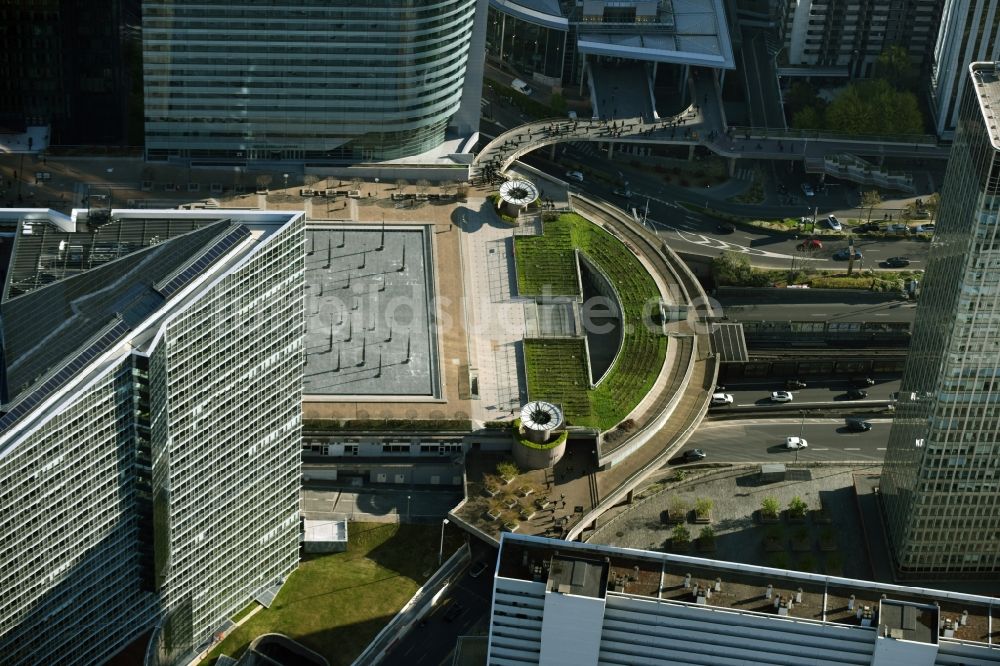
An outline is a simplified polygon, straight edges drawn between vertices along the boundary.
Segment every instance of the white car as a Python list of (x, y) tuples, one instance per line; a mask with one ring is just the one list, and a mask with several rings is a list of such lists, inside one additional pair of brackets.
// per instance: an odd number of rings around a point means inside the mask
[(801, 188), (806, 197), (814, 197), (815, 193), (811, 185), (808, 183), (803, 182), (801, 185)]
[(793, 397), (792, 393), (787, 391), (775, 391), (771, 393), (770, 398), (772, 402), (776, 402), (783, 403), (792, 401)]
[(578, 171), (569, 171), (564, 175), (568, 178), (576, 181), (582, 183), (584, 179), (582, 172)]
[(830, 214), (827, 219), (827, 223), (830, 229), (836, 231), (842, 231), (842, 225), (835, 215)]
[(808, 447), (808, 443), (806, 439), (796, 436), (787, 436), (785, 443), (785, 448), (791, 450), (803, 449)]
[(734, 400), (733, 396), (731, 394), (721, 393), (714, 393), (712, 396), (710, 405), (714, 406), (729, 405), (733, 404)]

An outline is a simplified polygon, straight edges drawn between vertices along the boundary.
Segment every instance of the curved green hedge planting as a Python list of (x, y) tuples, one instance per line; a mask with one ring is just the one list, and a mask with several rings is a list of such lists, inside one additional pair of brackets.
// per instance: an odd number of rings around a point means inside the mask
[(523, 437), (515, 430), (515, 438), (519, 444), (528, 448), (538, 450), (548, 450), (556, 447), (564, 443), (568, 437), (568, 431), (561, 431), (555, 438), (543, 444), (538, 444)]
[(656, 284), (636, 256), (619, 240), (603, 229), (576, 214), (562, 214), (556, 220), (545, 222), (543, 236), (519, 236), (515, 238), (519, 292), (526, 295), (579, 295), (574, 249), (579, 249), (608, 276), (622, 300), (623, 322), (623, 349), (597, 389), (589, 389), (582, 340), (550, 339), (526, 339), (524, 345), (529, 397), (560, 403), (569, 423), (608, 430), (625, 418), (651, 388), (663, 365), (667, 341), (660, 328), (643, 318), (643, 310), (647, 303), (660, 300)]

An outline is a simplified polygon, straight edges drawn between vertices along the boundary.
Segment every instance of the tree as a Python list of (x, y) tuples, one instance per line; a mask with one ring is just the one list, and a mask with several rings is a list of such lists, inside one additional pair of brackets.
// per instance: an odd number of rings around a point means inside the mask
[(889, 82), (883, 79), (877, 79), (858, 82), (850, 85), (827, 107), (825, 118), (826, 127), (831, 130), (852, 134), (921, 134), (924, 130), (923, 120), (915, 94), (895, 90)]
[(825, 124), (823, 114), (816, 107), (805, 107), (797, 111), (792, 114), (792, 126), (796, 129), (823, 129)]
[(759, 273), (754, 271), (747, 255), (733, 251), (725, 251), (720, 255), (712, 260), (712, 273), (717, 283), (724, 285), (755, 286), (767, 286), (769, 280), (766, 273)]
[(790, 501), (788, 506), (789, 514), (794, 517), (799, 518), (805, 517), (808, 506), (806, 502), (799, 496), (795, 496)]
[(305, 186), (311, 188), (311, 186), (316, 184), (319, 180), (318, 176), (314, 174), (306, 174), (303, 178), (303, 182)]
[(914, 91), (918, 80), (918, 73), (910, 59), (909, 55), (904, 47), (900, 45), (892, 45), (883, 51), (876, 60), (873, 73), (875, 78), (884, 79), (898, 91)]
[(785, 101), (793, 115), (807, 108), (811, 108), (817, 110), (821, 113), (825, 102), (818, 96), (816, 88), (807, 82), (801, 81), (796, 81), (790, 88), (789, 92), (785, 97)]
[(777, 517), (780, 509), (780, 505), (777, 499), (773, 497), (765, 497), (762, 502), (761, 507), (762, 514), (766, 517), (773, 518)]
[(400, 178), (395, 181), (397, 191), (401, 191), (407, 187), (409, 183), (406, 179)]
[(682, 524), (675, 526), (671, 533), (671, 538), (675, 546), (678, 547), (686, 546), (690, 541), (690, 531)]
[(696, 500), (695, 507), (695, 511), (698, 518), (705, 518), (709, 516), (714, 504), (712, 500), (707, 498), (700, 498)]
[(668, 510), (672, 519), (679, 519), (683, 522), (686, 518), (686, 515), (690, 508), (689, 502), (680, 496), (675, 496), (670, 499)]
[(868, 208), (868, 214), (867, 221), (870, 222), (874, 207), (881, 203), (881, 197), (878, 190), (872, 189), (874, 190), (869, 190), (862, 193), (861, 204), (863, 208)]
[(266, 189), (268, 185), (272, 182), (272, 176), (268, 174), (261, 174), (256, 177), (256, 182), (259, 189)]
[(702, 545), (706, 546), (714, 544), (715, 538), (715, 534), (714, 529), (710, 526), (706, 526), (700, 530), (698, 538)]
[(429, 180), (425, 179), (418, 179), (416, 183), (420, 193), (425, 193), (428, 188), (429, 188), (431, 184)]

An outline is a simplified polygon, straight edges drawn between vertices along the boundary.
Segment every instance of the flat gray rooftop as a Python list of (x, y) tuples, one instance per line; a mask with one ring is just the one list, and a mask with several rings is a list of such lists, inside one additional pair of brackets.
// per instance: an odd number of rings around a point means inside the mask
[(436, 339), (432, 332), (431, 302), (433, 295), (429, 239), (423, 228), (367, 228), (311, 227), (306, 230), (306, 359), (304, 393), (308, 395), (352, 396), (439, 396)]

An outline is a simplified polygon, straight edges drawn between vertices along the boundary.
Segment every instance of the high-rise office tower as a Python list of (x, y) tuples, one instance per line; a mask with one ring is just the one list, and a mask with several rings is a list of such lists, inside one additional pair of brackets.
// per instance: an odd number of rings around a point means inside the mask
[(939, 135), (948, 138), (952, 136), (958, 123), (960, 101), (965, 99), (965, 91), (970, 82), (966, 71), (971, 62), (1000, 60), (1000, 0), (944, 0), (939, 29), (932, 56), (930, 88), (932, 108), (936, 130)]
[(6, 665), (98, 664), (152, 628), (160, 663), (175, 663), (257, 595), (271, 594), (298, 562), (304, 263), (302, 213), (75, 210), (70, 217), (50, 210), (0, 210), (0, 218), (18, 225), (2, 299), (3, 395), (0, 438), (0, 659)]
[(22, 133), (27, 125), (47, 125), (50, 130), (49, 142), (53, 144), (123, 144), (131, 137), (133, 146), (141, 142), (141, 60), (138, 28), (141, 0), (7, 0), (0, 4), (0, 125), (0, 132)]
[(924, 276), (910, 350), (901, 385), (882, 478), (881, 491), (894, 558), (900, 573), (921, 576), (981, 576), (1000, 572), (1000, 238), (998, 216), (1000, 209), (1000, 64), (975, 63), (968, 67), (956, 136), (942, 190), (939, 217)]
[(942, 0), (780, 0), (772, 13), (780, 18), (779, 28), (784, 47), (782, 59), (793, 70), (799, 66), (804, 75), (862, 77), (872, 77), (878, 56), (891, 46), (898, 45), (904, 48), (914, 66), (921, 68), (937, 34), (935, 19)]
[(219, 161), (282, 160), (317, 162), (388, 160), (421, 154), (437, 148), (449, 137), (469, 137), (477, 130), (481, 99), (486, 0), (376, 0), (360, 3), (349, 0), (277, 0), (265, 3), (224, 0), (144, 0), (143, 29), (146, 153), (149, 160)]

